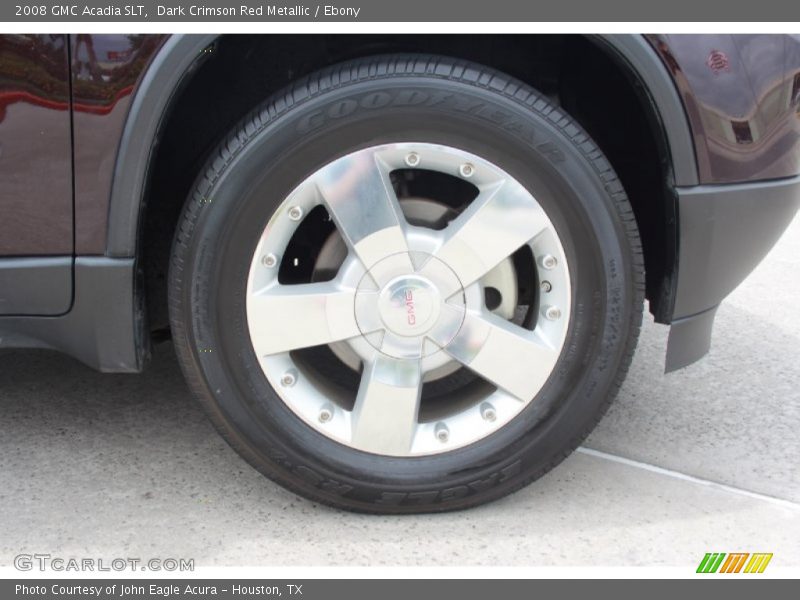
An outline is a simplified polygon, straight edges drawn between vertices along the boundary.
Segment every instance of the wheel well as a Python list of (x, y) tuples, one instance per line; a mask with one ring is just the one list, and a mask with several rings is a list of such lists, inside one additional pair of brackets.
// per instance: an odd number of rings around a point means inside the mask
[(676, 230), (675, 200), (672, 191), (669, 153), (658, 116), (640, 82), (610, 48), (592, 39), (576, 35), (281, 35), (259, 36), (238, 35), (218, 38), (205, 60), (172, 100), (152, 160), (140, 228), (138, 251), (143, 272), (150, 330), (167, 330), (167, 274), (171, 241), (184, 202), (200, 169), (223, 135), (252, 108), (296, 78), (342, 60), (390, 52), (416, 52), (435, 53), (474, 61), (493, 67), (528, 83), (562, 106), (585, 127), (613, 164), (630, 198), (642, 238), (647, 276), (647, 297), (656, 320), (666, 322), (671, 312)]

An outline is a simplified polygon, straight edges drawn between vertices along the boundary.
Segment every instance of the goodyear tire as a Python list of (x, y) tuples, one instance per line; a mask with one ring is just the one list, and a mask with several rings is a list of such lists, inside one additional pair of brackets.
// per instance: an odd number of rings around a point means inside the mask
[(253, 466), (274, 481), (314, 501), (362, 512), (401, 513), (462, 509), (502, 497), (543, 475), (567, 456), (596, 425), (622, 383), (637, 340), (643, 300), (643, 263), (635, 219), (623, 189), (607, 159), (576, 122), (526, 85), (481, 65), (439, 57), (413, 55), (373, 57), (342, 64), (311, 75), (267, 100), (232, 131), (212, 155), (186, 203), (174, 243), (170, 269), (170, 315), (174, 342), (187, 380), (222, 435)]

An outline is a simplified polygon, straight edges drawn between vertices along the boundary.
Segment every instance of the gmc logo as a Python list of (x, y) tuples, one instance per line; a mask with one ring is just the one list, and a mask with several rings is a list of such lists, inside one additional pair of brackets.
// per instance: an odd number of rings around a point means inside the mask
[(405, 292), (405, 302), (407, 314), (407, 321), (409, 325), (414, 325), (416, 322), (415, 310), (413, 294), (413, 290), (408, 288)]

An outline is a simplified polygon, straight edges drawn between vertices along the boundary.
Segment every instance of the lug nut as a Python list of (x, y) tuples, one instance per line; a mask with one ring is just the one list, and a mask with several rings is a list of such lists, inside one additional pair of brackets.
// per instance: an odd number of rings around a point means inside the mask
[(490, 422), (494, 422), (497, 417), (496, 411), (492, 405), (488, 403), (483, 403), (480, 408), (481, 415), (483, 419)]
[(548, 254), (541, 258), (541, 264), (544, 269), (550, 270), (556, 267), (557, 263), (557, 259), (553, 256)]
[(543, 280), (540, 285), (540, 288), (542, 292), (547, 293), (551, 291), (552, 289), (552, 285), (549, 281)]
[(290, 208), (288, 212), (289, 218), (295, 221), (299, 221), (303, 215), (303, 210), (299, 206), (295, 206)]
[(438, 441), (442, 443), (448, 442), (449, 438), (449, 430), (447, 426), (443, 423), (438, 423), (435, 428), (435, 435)]
[(321, 423), (326, 423), (330, 421), (333, 417), (333, 410), (327, 405), (322, 407), (319, 414), (318, 418)]
[(296, 383), (297, 377), (297, 372), (293, 369), (284, 373), (281, 378), (280, 382), (283, 387), (292, 387)]
[(405, 158), (405, 163), (410, 167), (414, 167), (418, 165), (420, 161), (419, 155), (415, 152), (410, 152)]
[(267, 267), (272, 268), (277, 264), (277, 258), (274, 254), (270, 253), (262, 256), (262, 264)]
[(558, 320), (561, 316), (561, 311), (558, 307), (554, 306), (547, 306), (544, 311), (544, 316), (549, 320), (553, 321)]
[(465, 178), (471, 177), (474, 173), (474, 166), (469, 163), (465, 163), (460, 166), (459, 171), (460, 175)]

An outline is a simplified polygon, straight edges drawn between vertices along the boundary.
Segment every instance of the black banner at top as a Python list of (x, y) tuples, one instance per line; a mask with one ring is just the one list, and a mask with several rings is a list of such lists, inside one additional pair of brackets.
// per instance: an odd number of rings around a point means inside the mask
[(796, 3), (785, 0), (671, 0), (667, 2), (648, 2), (641, 0), (559, 0), (553, 3), (542, 0), (403, 0), (331, 0), (327, 3), (276, 3), (265, 0), (224, 1), (220, 0), (134, 0), (127, 2), (108, 0), (91, 0), (80, 2), (65, 0), (12, 0), (0, 4), (0, 19), (4, 22), (319, 22), (696, 22), (785, 22), (800, 21), (800, 10)]

